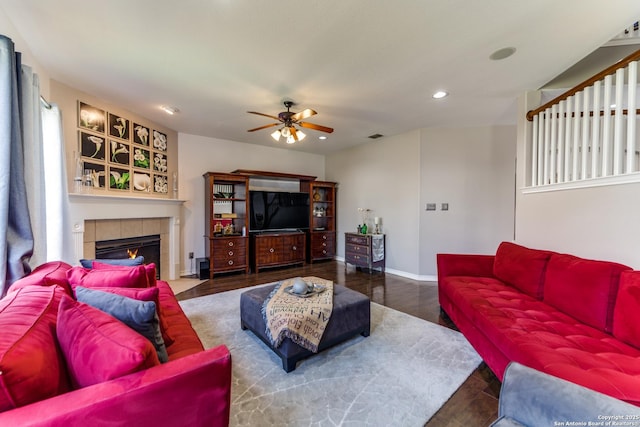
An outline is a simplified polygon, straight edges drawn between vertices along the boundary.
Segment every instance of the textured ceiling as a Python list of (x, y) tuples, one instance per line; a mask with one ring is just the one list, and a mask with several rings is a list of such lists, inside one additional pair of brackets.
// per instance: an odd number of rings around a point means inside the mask
[[(516, 97), (524, 91), (540, 88), (640, 17), (640, 3), (636, 0), (608, 0), (604, 9), (602, 0), (472, 1), (401, 0), (395, 2), (380, 0), (186, 0), (173, 2), (154, 0), (113, 0), (98, 2), (78, 0), (0, 0), (0, 6), (19, 32), (32, 53), (52, 78), (184, 133), (311, 152), (327, 153), (371, 141), (367, 136), (377, 133), (388, 136), (423, 127), (473, 126), (515, 123)], [(310, 130), (305, 140), (292, 146), (272, 141), (267, 130), (250, 133), (246, 130), (271, 123), (269, 118), (247, 114), (248, 109), (274, 115), (283, 110), (282, 101), (291, 99), (298, 104), (292, 111), (313, 108), (319, 113), (307, 121), (336, 129), (325, 142), (317, 139), (322, 133)], [(488, 56), (498, 48), (517, 47), (516, 54), (502, 61), (491, 61)], [(170, 117), (158, 109), (161, 104), (179, 107), (180, 113)], [(433, 100), (430, 95), (441, 88), (451, 94), (443, 100)]]

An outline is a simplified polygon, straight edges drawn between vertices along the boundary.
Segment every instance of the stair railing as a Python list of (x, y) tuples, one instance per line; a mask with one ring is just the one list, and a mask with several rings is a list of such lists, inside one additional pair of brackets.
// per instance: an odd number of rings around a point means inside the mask
[(640, 49), (617, 63), (527, 114), (527, 119), (532, 122), (530, 146), (531, 162), (529, 187), (535, 187), (582, 182), (584, 186), (601, 184), (596, 181), (616, 176), (627, 176), (640, 182), (640, 146), (636, 130), (640, 113), (638, 109), (638, 62), (640, 58)]

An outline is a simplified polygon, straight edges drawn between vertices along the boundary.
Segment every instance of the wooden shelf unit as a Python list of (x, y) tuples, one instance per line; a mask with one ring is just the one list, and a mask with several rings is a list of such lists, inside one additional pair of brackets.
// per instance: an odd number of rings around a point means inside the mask
[(321, 260), (331, 259), (335, 258), (336, 248), (336, 183), (324, 181), (303, 181), (301, 184), (301, 191), (309, 191), (310, 199), (309, 239), (307, 253), (307, 259), (310, 263)]
[(247, 234), (249, 225), (248, 177), (240, 175), (212, 172), (208, 172), (203, 175), (205, 180), (205, 254), (210, 264), (210, 279), (217, 273), (236, 271), (249, 271), (249, 247)]

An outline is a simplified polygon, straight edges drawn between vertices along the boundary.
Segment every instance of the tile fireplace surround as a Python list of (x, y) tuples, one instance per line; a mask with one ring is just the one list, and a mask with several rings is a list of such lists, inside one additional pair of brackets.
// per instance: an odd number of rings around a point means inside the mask
[(159, 199), (123, 196), (70, 194), (70, 207), (76, 259), (95, 257), (95, 241), (160, 234), (161, 238), (161, 279), (166, 280), (173, 280), (179, 278), (180, 264), (180, 221), (181, 209), (183, 201), (175, 199)]

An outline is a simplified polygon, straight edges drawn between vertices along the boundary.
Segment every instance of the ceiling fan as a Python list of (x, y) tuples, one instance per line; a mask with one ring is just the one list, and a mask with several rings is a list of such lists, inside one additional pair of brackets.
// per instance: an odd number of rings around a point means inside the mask
[(281, 112), (276, 116), (266, 114), (252, 111), (248, 111), (248, 113), (268, 117), (279, 121), (274, 123), (247, 130), (251, 132), (277, 126), (285, 125), (270, 135), (277, 141), (282, 137), (286, 138), (287, 143), (292, 144), (303, 139), (306, 135), (300, 130), (296, 129), (295, 125), (306, 128), (328, 133), (332, 133), (334, 129), (332, 128), (302, 121), (318, 113), (311, 109), (306, 109), (298, 113), (291, 112), (290, 108), (294, 105), (294, 101), (284, 101), (284, 105), (288, 110)]

